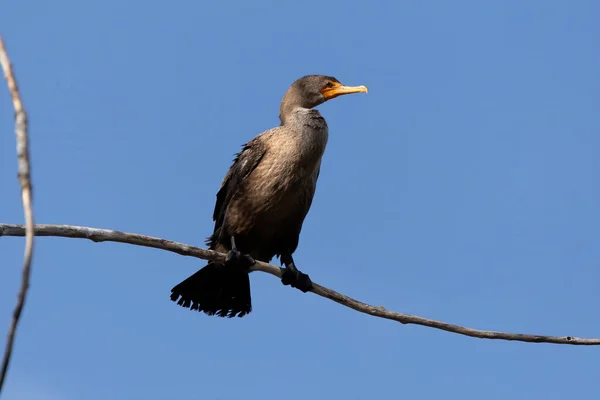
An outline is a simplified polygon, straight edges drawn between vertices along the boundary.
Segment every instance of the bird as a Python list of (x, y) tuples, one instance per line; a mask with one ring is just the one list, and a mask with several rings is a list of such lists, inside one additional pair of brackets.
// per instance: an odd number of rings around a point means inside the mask
[(329, 134), (327, 122), (315, 107), (339, 96), (356, 93), (368, 93), (367, 86), (346, 86), (332, 76), (318, 75), (307, 75), (295, 80), (285, 93), (281, 102), (279, 115), (280, 125), (259, 134), (242, 146), (242, 150), (237, 153), (217, 192), (213, 215), (214, 231), (206, 240), (209, 249), (227, 254), (224, 263), (211, 262), (172, 288), (170, 299), (185, 308), (221, 317), (242, 317), (252, 312), (252, 306), (249, 275), (251, 266), (258, 260), (269, 263), (273, 257), (278, 257), (284, 267), (281, 282), (306, 293), (314, 287), (310, 277), (298, 269), (292, 255), (297, 249), (302, 226), (312, 203)]

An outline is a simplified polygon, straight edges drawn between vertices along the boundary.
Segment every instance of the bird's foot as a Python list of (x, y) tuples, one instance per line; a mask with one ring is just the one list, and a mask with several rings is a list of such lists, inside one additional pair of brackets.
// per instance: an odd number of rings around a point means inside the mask
[(239, 269), (244, 270), (249, 270), (250, 267), (256, 263), (256, 262), (251, 256), (247, 254), (242, 254), (238, 249), (233, 249), (228, 252), (226, 258), (225, 262), (225, 266)]
[(289, 285), (300, 290), (305, 293), (313, 289), (313, 284), (309, 276), (310, 275), (305, 274), (294, 268), (286, 267), (283, 272), (281, 280), (284, 285)]

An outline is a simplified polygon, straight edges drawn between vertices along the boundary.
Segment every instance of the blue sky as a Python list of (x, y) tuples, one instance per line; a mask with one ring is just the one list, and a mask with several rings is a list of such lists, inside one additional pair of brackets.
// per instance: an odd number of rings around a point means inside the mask
[[(598, 151), (600, 144), (600, 26), (600, 3), (592, 1), (316, 2), (121, 2), (41, 1), (2, 3), (0, 28), (11, 55), (29, 114), (36, 222), (83, 225), (136, 232), (199, 245), (212, 230), (212, 210), (218, 186), (239, 146), (259, 133), (278, 124), (278, 106), (284, 92), (295, 79), (310, 72), (332, 75), (348, 85), (368, 85), (370, 94), (341, 97), (318, 107), (329, 122), (330, 136), (315, 199), (304, 226), (295, 260), (316, 282), (375, 305), (477, 328), (515, 332), (599, 337), (600, 197)], [(363, 315), (316, 296), (290, 289), (268, 274), (255, 273), (251, 276), (254, 312), (246, 319), (222, 320), (183, 310), (169, 300), (170, 288), (203, 265), (203, 261), (147, 248), (63, 238), (38, 238), (30, 294), (24, 314), (3, 399), (222, 399), (366, 399), (429, 398), (597, 399), (600, 388), (597, 372), (598, 348), (478, 340), (418, 326), (407, 326)], [(5, 91), (0, 98), (0, 222), (21, 223), (11, 104)], [(23, 239), (0, 237), (0, 325), (8, 326), (20, 277)]]

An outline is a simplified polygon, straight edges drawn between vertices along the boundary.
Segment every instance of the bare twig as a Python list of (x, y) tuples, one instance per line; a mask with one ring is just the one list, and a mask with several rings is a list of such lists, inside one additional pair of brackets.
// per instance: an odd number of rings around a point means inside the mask
[(28, 143), (28, 134), (27, 115), (22, 102), (15, 77), (12, 68), (2, 37), (0, 37), (0, 61), (12, 100), (15, 113), (16, 134), (18, 166), (18, 177), (21, 187), (21, 194), (26, 226), (26, 235), (24, 257), (22, 272), (22, 281), (16, 305), (14, 309), (10, 325), (0, 376), (0, 392), (1, 392), (10, 361), (17, 327), (25, 301), (29, 283), (34, 241), (34, 223), (32, 205), (32, 188), (30, 176), (30, 167)]
[[(510, 333), (480, 330), (474, 329), (416, 316), (390, 311), (382, 307), (376, 307), (361, 302), (315, 283), (312, 292), (316, 294), (363, 313), (378, 317), (392, 320), (405, 324), (413, 324), (425, 326), (476, 338), (505, 340), (538, 343), (545, 343), (579, 345), (600, 345), (600, 338), (578, 338), (570, 336), (553, 336)], [(168, 251), (186, 256), (190, 256), (215, 262), (224, 262), (225, 254), (220, 253), (164, 239), (137, 234), (110, 230), (68, 225), (35, 225), (35, 236), (50, 236), (88, 239), (97, 242), (110, 241), (154, 248)], [(23, 225), (0, 224), (0, 236), (22, 236), (26, 234)], [(262, 271), (273, 275), (281, 278), (282, 269), (274, 265), (258, 262), (251, 269), (255, 271)]]

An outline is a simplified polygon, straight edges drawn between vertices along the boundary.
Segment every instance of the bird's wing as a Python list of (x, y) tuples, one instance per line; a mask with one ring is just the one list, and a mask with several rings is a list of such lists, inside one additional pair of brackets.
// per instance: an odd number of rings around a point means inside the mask
[(222, 181), (220, 189), (216, 196), (216, 202), (213, 214), (213, 221), (215, 221), (215, 231), (222, 224), (226, 210), (230, 201), (240, 188), (242, 183), (258, 165), (266, 152), (266, 147), (263, 141), (263, 135), (259, 135), (244, 145), (242, 150), (236, 154), (235, 158), (229, 170)]

